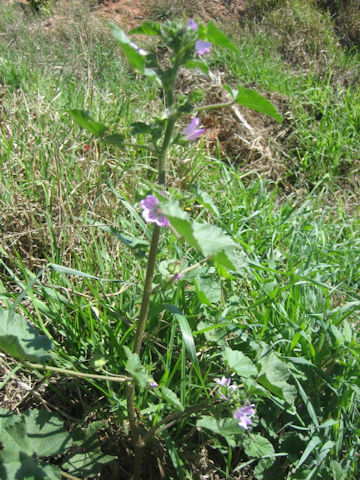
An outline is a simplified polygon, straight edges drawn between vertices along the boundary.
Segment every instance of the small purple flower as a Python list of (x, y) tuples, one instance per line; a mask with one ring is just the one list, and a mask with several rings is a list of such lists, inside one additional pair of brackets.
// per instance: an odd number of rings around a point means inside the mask
[(153, 381), (155, 382), (151, 382), (150, 381), (149, 386), (153, 388), (158, 388), (159, 384), (158, 386), (157, 382)]
[(246, 404), (241, 407), (238, 408), (234, 413), (234, 418), (239, 421), (238, 423), (240, 427), (246, 430), (248, 429), (248, 428), (252, 423), (252, 421), (250, 417), (254, 415), (255, 413), (254, 404), (248, 405)]
[(171, 278), (172, 282), (175, 282), (179, 280), (183, 277), (183, 274), (181, 273), (175, 273)]
[(198, 27), (197, 23), (192, 19), (190, 19), (187, 24), (187, 28), (193, 30), (193, 31), (197, 31)]
[(142, 209), (142, 215), (144, 219), (147, 223), (155, 223), (160, 227), (166, 227), (170, 225), (169, 220), (162, 213), (159, 204), (158, 198), (152, 195), (148, 195), (147, 197), (140, 202)]
[(203, 55), (210, 52), (210, 48), (212, 45), (211, 43), (206, 41), (201, 40), (197, 40), (195, 44), (195, 53), (201, 56), (202, 55)]
[(200, 118), (196, 118), (192, 119), (188, 126), (181, 132), (185, 136), (186, 140), (190, 141), (195, 139), (201, 136), (205, 133), (205, 129), (202, 128), (200, 129), (197, 128), (200, 122)]
[(231, 378), (226, 378), (224, 375), (221, 379), (217, 378), (215, 380), (216, 383), (220, 385), (225, 387), (229, 387), (231, 383)]

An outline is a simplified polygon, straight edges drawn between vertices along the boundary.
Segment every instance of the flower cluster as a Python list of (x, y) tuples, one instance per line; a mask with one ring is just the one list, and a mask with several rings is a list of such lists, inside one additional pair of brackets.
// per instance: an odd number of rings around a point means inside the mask
[[(210, 49), (212, 45), (211, 43), (203, 40), (197, 40), (195, 44), (195, 53), (199, 55), (200, 56), (210, 52)], [(192, 19), (191, 18), (187, 24), (187, 28), (191, 30), (196, 31), (198, 30), (198, 26), (196, 22)]]
[[(237, 408), (233, 415), (236, 420), (238, 420), (238, 424), (242, 429), (248, 430), (248, 428), (252, 423), (251, 417), (256, 414), (254, 404), (250, 405), (246, 403), (242, 406)], [(231, 395), (233, 391), (237, 389), (237, 385), (231, 385), (231, 379), (224, 376), (220, 379), (216, 377), (215, 381), (220, 387), (220, 398), (224, 400), (230, 400)]]

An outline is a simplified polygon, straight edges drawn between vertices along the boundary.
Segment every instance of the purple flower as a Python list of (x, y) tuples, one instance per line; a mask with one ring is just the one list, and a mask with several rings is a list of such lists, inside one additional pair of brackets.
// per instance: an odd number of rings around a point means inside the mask
[(179, 280), (183, 277), (183, 274), (181, 273), (175, 273), (171, 278), (172, 282), (175, 282)]
[(229, 387), (231, 383), (231, 378), (226, 378), (224, 375), (221, 379), (217, 378), (215, 380), (216, 383), (220, 385), (225, 387)]
[(208, 42), (201, 40), (197, 40), (195, 44), (195, 52), (200, 56), (210, 52), (210, 48), (212, 44), (209, 42)]
[(198, 27), (197, 23), (192, 19), (190, 19), (187, 24), (187, 28), (193, 30), (193, 31), (197, 31)]
[(155, 382), (151, 382), (150, 381), (149, 386), (153, 388), (158, 388), (159, 384), (158, 386), (157, 382), (153, 381)]
[(192, 119), (188, 126), (181, 132), (185, 136), (186, 140), (190, 141), (195, 139), (201, 136), (205, 133), (205, 129), (197, 129), (198, 126), (200, 122), (200, 118), (195, 118), (193, 119)]
[(142, 215), (144, 219), (147, 223), (155, 223), (160, 227), (166, 227), (170, 225), (169, 221), (162, 213), (159, 204), (158, 198), (152, 195), (148, 195), (147, 197), (140, 202), (142, 209)]
[(255, 413), (254, 404), (249, 405), (245, 404), (244, 406), (238, 408), (234, 413), (234, 418), (239, 421), (238, 423), (240, 427), (246, 430), (248, 429), (248, 428), (252, 423), (252, 421), (250, 417), (254, 415)]

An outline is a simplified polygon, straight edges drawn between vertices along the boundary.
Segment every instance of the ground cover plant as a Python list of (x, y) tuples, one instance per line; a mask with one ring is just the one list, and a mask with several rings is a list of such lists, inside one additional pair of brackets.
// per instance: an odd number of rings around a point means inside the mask
[[(78, 7), (45, 31), (36, 17), (21, 17), (17, 9), (7, 9), (3, 28), (7, 47), (1, 57), (1, 82), (3, 101), (1, 145), (1, 226), (4, 242), (1, 246), (1, 349), (12, 356), (2, 355), (1, 478), (125, 478), (136, 477), (151, 478), (223, 478), (354, 479), (358, 477), (359, 352), (356, 313), (359, 309), (359, 218), (350, 187), (356, 184), (356, 157), (346, 156), (347, 169), (342, 169), (334, 136), (340, 140), (343, 154), (357, 150), (353, 130), (358, 110), (358, 91), (328, 80), (326, 89), (320, 74), (292, 72), (264, 39), (269, 33), (254, 34), (251, 44), (226, 38), (214, 25), (186, 20), (160, 25), (148, 22), (137, 31), (165, 41), (170, 48), (150, 42), (138, 47), (120, 30), (113, 26), (116, 41), (111, 39), (109, 28), (93, 18), (92, 29), (79, 17)], [(229, 109), (242, 103), (270, 116), (273, 132), (284, 125), (293, 138), (281, 145), (287, 161), (302, 160), (296, 170), (290, 169), (277, 185), (257, 174), (254, 167), (224, 161), (220, 145), (208, 136), (206, 98), (193, 76), (191, 92), (181, 95), (186, 77), (175, 82), (177, 69), (194, 55), (187, 68), (200, 68), (204, 76), (227, 63), (225, 98)], [(318, 108), (326, 118), (316, 137), (328, 150), (299, 142), (312, 134)], [(277, 91), (287, 103), (276, 102), (285, 122), (267, 99)], [(341, 135), (328, 129), (341, 117), (344, 127)], [(18, 393), (26, 386), (35, 400)], [(163, 185), (165, 159), (167, 166), (167, 185)], [(209, 155), (205, 142), (216, 144)], [(48, 41), (55, 31), (60, 43)], [(338, 201), (340, 186), (349, 185)], [(35, 387), (26, 384), (30, 371)], [(160, 246), (154, 266), (157, 235)], [(265, 97), (247, 88), (256, 87)], [(314, 123), (305, 131), (310, 118)]]

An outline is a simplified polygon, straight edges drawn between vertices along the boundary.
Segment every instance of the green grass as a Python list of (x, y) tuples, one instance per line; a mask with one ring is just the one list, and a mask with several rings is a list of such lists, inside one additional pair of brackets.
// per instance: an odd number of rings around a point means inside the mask
[[(241, 57), (213, 53), (212, 68), (225, 66), (229, 82), (251, 86), (267, 94), (277, 92), (285, 102), (287, 135), (282, 145), (283, 160), (294, 179), (293, 191), (285, 196), (284, 189), (252, 172), (231, 166), (224, 159), (211, 157), (201, 145), (186, 152), (174, 146), (169, 189), (175, 197), (180, 186), (192, 216), (200, 221), (212, 221), (234, 238), (245, 263), (241, 274), (228, 275), (211, 264), (186, 275), (182, 281), (165, 289), (164, 271), (157, 272), (142, 360), (159, 384), (172, 390), (185, 407), (211, 401), (209, 383), (219, 376), (232, 374), (221, 355), (225, 347), (242, 352), (259, 365), (268, 350), (277, 354), (289, 371), (289, 383), (297, 388), (297, 400), (292, 407), (275, 392), (264, 394), (257, 382), (241, 379), (244, 398), (256, 402), (258, 420), (254, 430), (270, 440), (280, 457), (257, 478), (357, 480), (359, 472), (359, 348), (357, 326), (360, 303), (360, 273), (359, 204), (353, 202), (350, 189), (356, 184), (360, 94), (357, 84), (346, 86), (333, 75), (301, 70), (286, 63), (268, 31), (246, 32), (241, 40)], [(130, 123), (145, 119), (159, 107), (155, 87), (130, 71), (105, 26), (86, 12), (67, 12), (68, 22), (61, 21), (48, 31), (39, 27), (44, 19), (27, 15), (7, 7), (0, 40), (0, 83), (2, 102), (0, 141), (1, 162), (0, 179), (2, 215), (0, 230), (2, 235), (0, 297), (6, 308), (18, 299), (19, 291), (26, 290), (18, 309), (53, 340), (55, 365), (85, 372), (96, 372), (94, 360), (106, 359), (105, 372), (124, 374), (126, 361), (124, 346), (130, 346), (141, 299), (147, 248), (152, 230), (142, 219), (138, 204), (155, 175), (152, 160), (133, 148), (123, 151), (99, 145), (76, 127), (64, 112), (67, 108), (86, 108), (98, 120), (110, 123), (113, 131), (129, 132)], [(250, 458), (232, 441), (196, 425), (197, 417), (189, 415), (170, 428), (164, 439), (178, 474), (168, 467), (168, 478), (196, 478), (196, 459), (192, 460), (189, 452), (205, 450), (219, 477), (228, 478)], [(49, 382), (49, 397), (81, 421), (92, 416), (117, 423), (126, 431), (126, 405), (123, 384), (94, 380), (63, 385)], [(142, 389), (136, 403), (143, 421), (150, 426), (173, 409), (155, 390)], [(167, 233), (162, 236), (158, 261), (175, 260), (184, 267), (203, 259)], [(174, 315), (164, 304), (175, 305), (185, 314), (198, 353), (199, 372), (188, 353), (188, 344)], [(197, 203), (190, 182), (209, 193), (220, 211), (220, 216)], [(50, 262), (101, 277), (101, 281), (60, 273)], [(336, 61), (351, 71), (358, 62), (358, 56), (343, 52)], [(305, 459), (303, 453), (315, 435), (320, 442)], [(304, 461), (297, 474), (292, 472), (302, 456)], [(338, 194), (343, 184), (349, 190)], [(113, 448), (110, 453), (125, 456)]]

